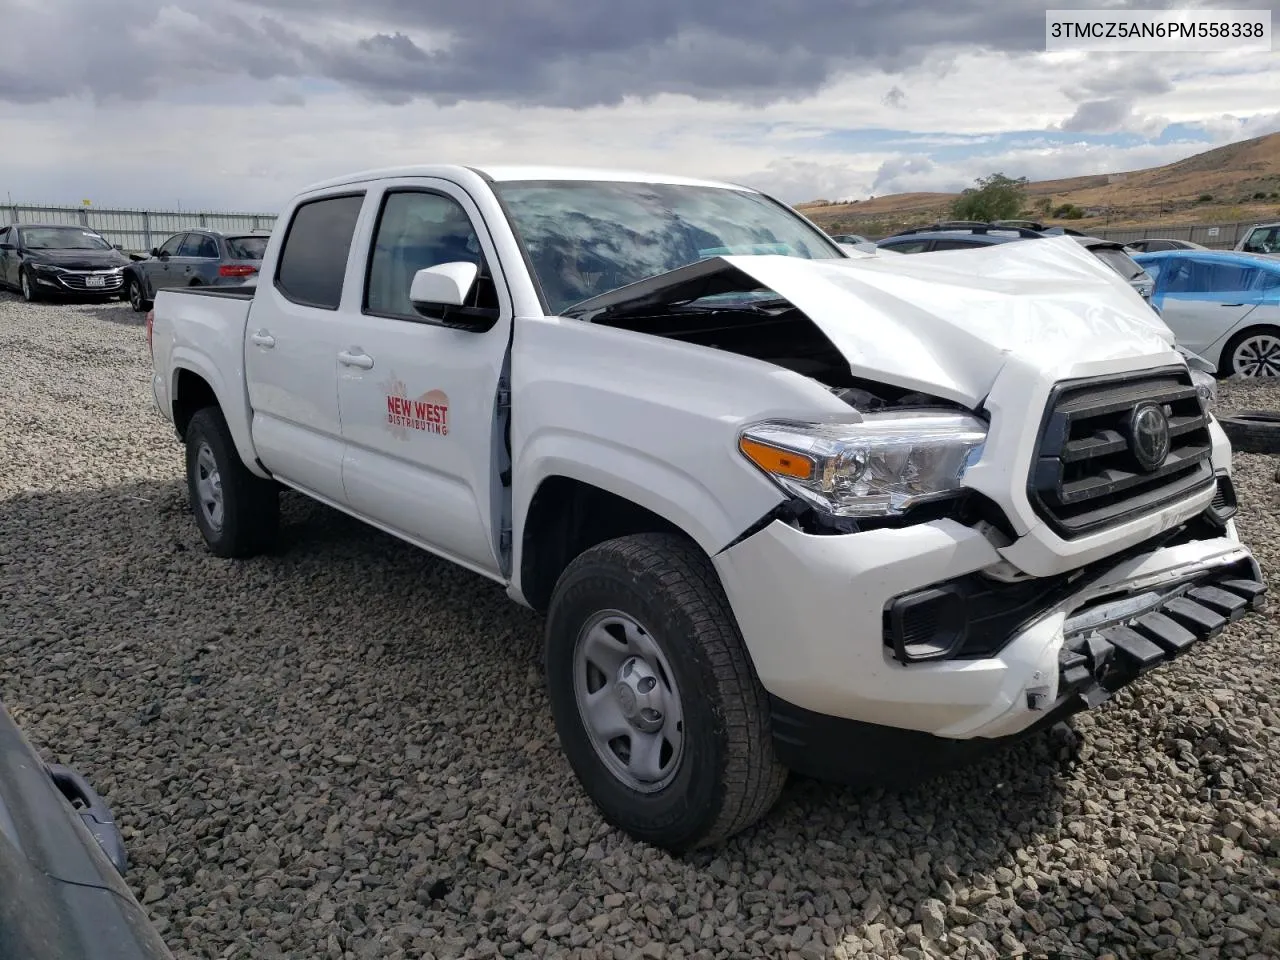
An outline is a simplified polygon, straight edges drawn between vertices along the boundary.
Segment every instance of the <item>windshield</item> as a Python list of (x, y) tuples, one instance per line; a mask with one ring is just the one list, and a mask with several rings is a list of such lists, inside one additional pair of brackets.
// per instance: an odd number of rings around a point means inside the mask
[(1095, 248), (1092, 252), (1125, 279), (1131, 281), (1144, 279), (1145, 269), (1121, 250), (1114, 248), (1104, 248)]
[(246, 260), (263, 260), (268, 238), (260, 236), (241, 236), (239, 237), (226, 237), (226, 243), (231, 259)]
[(43, 249), (62, 250), (83, 249), (102, 250), (111, 249), (111, 245), (103, 238), (95, 233), (76, 227), (42, 227), (22, 229), (22, 238), (25, 246), (29, 249)]
[(494, 185), (505, 204), (514, 228), (528, 250), (534, 272), (552, 315), (558, 315), (572, 304), (716, 255), (778, 254), (809, 259), (844, 259), (844, 253), (825, 235), (785, 208), (753, 192), (713, 187), (644, 183), (573, 181), (517, 181)]

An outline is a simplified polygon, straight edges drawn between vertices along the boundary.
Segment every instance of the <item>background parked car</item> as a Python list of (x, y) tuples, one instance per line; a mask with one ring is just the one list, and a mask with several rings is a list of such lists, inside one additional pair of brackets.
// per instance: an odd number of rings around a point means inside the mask
[(1201, 250), (1210, 249), (1192, 241), (1172, 238), (1147, 238), (1126, 243), (1125, 245), (1130, 253), (1147, 252), (1155, 252), (1184, 249)]
[(85, 227), (47, 224), (12, 224), (0, 228), (0, 288), (6, 287), (20, 292), (26, 301), (31, 302), (56, 294), (118, 296), (122, 288), (124, 270), (131, 262), (127, 256), (98, 233)]
[(1206, 250), (1139, 254), (1134, 257), (1155, 281), (1154, 304), (1182, 344), (1215, 364), (1221, 376), (1280, 377), (1280, 259), (1257, 254)]
[(834, 234), (831, 238), (842, 246), (852, 247), (865, 252), (876, 253), (876, 244), (861, 235), (851, 234)]
[(80, 774), (66, 766), (46, 765), (0, 703), (0, 875), (4, 902), (0, 909), (0, 957), (27, 960), (173, 960), (155, 928), (121, 877), (128, 863), (121, 836), (110, 810)]
[(148, 310), (157, 290), (168, 287), (241, 285), (256, 278), (269, 236), (262, 234), (227, 234), (211, 230), (191, 230), (176, 233), (152, 250), (150, 257), (132, 262), (125, 272), (127, 297), (136, 312)]
[(878, 242), (878, 247), (904, 253), (914, 253), (961, 249), (1053, 236), (1070, 235), (1121, 276), (1145, 299), (1150, 303), (1153, 285), (1151, 278), (1126, 252), (1123, 244), (1057, 228), (1045, 228), (1041, 225), (1023, 226), (1024, 220), (1014, 223), (998, 221), (989, 223), (964, 221), (952, 221), (900, 232)]
[(1258, 253), (1267, 255), (1280, 254), (1280, 223), (1257, 224), (1238, 242), (1235, 249), (1242, 252)]

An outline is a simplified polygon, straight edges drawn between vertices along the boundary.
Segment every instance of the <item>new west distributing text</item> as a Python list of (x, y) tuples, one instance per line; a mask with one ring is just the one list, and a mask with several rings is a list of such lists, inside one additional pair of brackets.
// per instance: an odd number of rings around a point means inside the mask
[(405, 397), (388, 395), (386, 399), (387, 407), (387, 421), (390, 426), (419, 430), (442, 435), (448, 435), (448, 405), (444, 403), (432, 402), (425, 400), (411, 400)]

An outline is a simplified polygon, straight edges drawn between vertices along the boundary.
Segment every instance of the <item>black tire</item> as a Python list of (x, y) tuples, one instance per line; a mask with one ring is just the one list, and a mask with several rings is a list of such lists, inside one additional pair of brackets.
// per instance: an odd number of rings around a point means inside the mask
[[(1222, 379), (1230, 378), (1236, 375), (1234, 365), (1234, 357), (1239, 347), (1247, 340), (1261, 336), (1280, 338), (1280, 328), (1261, 325), (1246, 329), (1233, 336), (1224, 347), (1220, 356), (1218, 375)], [(1273, 357), (1272, 366), (1277, 361)]]
[(1271, 454), (1280, 452), (1280, 411), (1268, 410), (1241, 410), (1230, 415), (1218, 417), (1221, 426), (1231, 443), (1233, 451), (1238, 452)]
[[(754, 823), (771, 809), (786, 782), (787, 772), (774, 755), (767, 700), (749, 658), (716, 573), (703, 553), (687, 540), (670, 534), (642, 534), (611, 540), (587, 550), (569, 565), (555, 586), (545, 630), (547, 683), (557, 733), (573, 771), (606, 820), (636, 839), (676, 853), (718, 843)], [(645, 625), (666, 658), (681, 695), (684, 749), (669, 782), (656, 792), (641, 792), (617, 777), (593, 747), (575, 698), (575, 651), (579, 634), (593, 617), (605, 610), (619, 611)]]
[(124, 297), (130, 304), (134, 312), (144, 312), (150, 307), (150, 303), (145, 296), (145, 290), (140, 279), (135, 276), (131, 276), (128, 281)]
[(43, 299), (42, 294), (35, 279), (27, 268), (23, 267), (19, 269), (19, 291), (26, 303), (36, 303)]
[[(279, 498), (277, 484), (250, 473), (241, 459), (219, 407), (202, 408), (194, 414), (185, 431), (187, 480), (190, 506), (205, 542), (215, 555), (226, 558), (245, 558), (264, 552), (274, 544), (279, 527)], [(199, 490), (200, 453), (206, 445), (210, 452), (220, 481), (222, 508), (220, 524), (215, 524), (202, 505)]]

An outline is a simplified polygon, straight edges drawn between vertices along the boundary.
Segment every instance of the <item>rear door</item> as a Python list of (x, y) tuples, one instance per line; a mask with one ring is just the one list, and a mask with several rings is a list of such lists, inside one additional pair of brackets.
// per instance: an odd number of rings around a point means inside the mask
[(170, 265), (176, 285), (211, 284), (216, 277), (219, 257), (217, 242), (210, 234), (193, 232), (188, 234), (181, 247), (177, 258)]
[[(475, 203), (461, 187), (443, 180), (418, 178), (381, 183), (366, 225), (373, 243), (363, 240), (357, 246), (369, 249), (363, 289), (344, 302), (338, 387), (346, 452), (342, 475), (352, 510), (472, 569), (495, 577), (502, 572), (502, 550), (496, 533), (505, 523), (505, 491), (494, 478), (503, 443), (497, 395), (509, 344), (512, 309), (491, 236)], [(459, 260), (481, 266), (477, 305), (499, 307), (500, 318), (484, 333), (452, 328), (418, 313), (408, 299), (414, 273), (426, 267)]]
[(1243, 320), (1259, 304), (1261, 294), (1256, 288), (1258, 268), (1210, 258), (1188, 257), (1171, 257), (1162, 262), (1157, 286), (1161, 316), (1183, 346), (1196, 353), (1205, 353), (1212, 344), (1222, 339)]
[(253, 441), (263, 463), (281, 479), (337, 506), (347, 502), (341, 476), (343, 442), (339, 418), (337, 390), (338, 360), (342, 333), (341, 308), (358, 311), (360, 288), (345, 281), (356, 226), (364, 200), (364, 190), (348, 188), (342, 191), (316, 194), (301, 201), (293, 211), (274, 262), (273, 276), (259, 278), (245, 332), (245, 368), (252, 418)]

